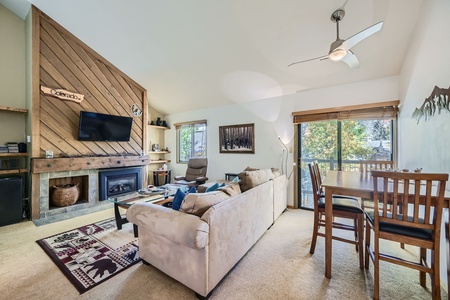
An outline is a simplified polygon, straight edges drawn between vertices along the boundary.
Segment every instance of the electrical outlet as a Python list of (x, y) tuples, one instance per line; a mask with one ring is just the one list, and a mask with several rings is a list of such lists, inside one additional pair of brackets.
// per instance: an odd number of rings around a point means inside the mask
[(31, 141), (31, 136), (27, 135), (26, 137), (27, 143), (30, 143)]

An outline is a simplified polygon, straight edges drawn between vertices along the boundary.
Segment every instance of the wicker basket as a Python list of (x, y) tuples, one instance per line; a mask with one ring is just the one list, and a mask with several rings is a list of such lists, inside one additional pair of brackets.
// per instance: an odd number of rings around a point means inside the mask
[(59, 185), (53, 186), (53, 190), (52, 192), (51, 199), (52, 203), (56, 206), (62, 207), (72, 205), (78, 200), (79, 194), (79, 186), (78, 188), (79, 183), (75, 183), (77, 184), (71, 184)]

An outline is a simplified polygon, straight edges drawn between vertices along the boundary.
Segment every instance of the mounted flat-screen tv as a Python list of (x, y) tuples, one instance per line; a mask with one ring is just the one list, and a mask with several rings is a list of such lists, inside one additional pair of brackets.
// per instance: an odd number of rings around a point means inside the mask
[(133, 118), (92, 112), (82, 111), (80, 113), (78, 137), (78, 141), (99, 141), (122, 142), (126, 142), (130, 140), (131, 128), (132, 128)]

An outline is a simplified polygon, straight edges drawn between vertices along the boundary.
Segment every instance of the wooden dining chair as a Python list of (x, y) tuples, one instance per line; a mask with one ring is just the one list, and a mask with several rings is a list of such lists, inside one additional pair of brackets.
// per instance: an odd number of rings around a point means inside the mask
[[(389, 160), (360, 160), (360, 172), (371, 174), (369, 173), (373, 170), (393, 170), (394, 166), (394, 162)], [(367, 208), (373, 208), (373, 199), (361, 199), (361, 205), (363, 209), (363, 210)]]
[(393, 170), (394, 166), (394, 161), (386, 160), (360, 160), (360, 172), (369, 172), (373, 170)]
[[(365, 267), (369, 269), (369, 256), (374, 263), (374, 299), (379, 299), (379, 277), (380, 261), (383, 261), (418, 270), (420, 271), (420, 284), (426, 288), (426, 273), (430, 274), (431, 279), (432, 299), (440, 299), (440, 272), (439, 268), (440, 246), (440, 234), (445, 188), (448, 174), (415, 173), (386, 171), (372, 171), (374, 185), (373, 190), (374, 210), (366, 210), (366, 244)], [(389, 240), (419, 247), (421, 252), (419, 262), (409, 261), (380, 252), (380, 239)], [(431, 266), (427, 265), (427, 249), (431, 251)], [(370, 248), (371, 232), (374, 231), (374, 247)], [(388, 204), (392, 204), (392, 211), (387, 211)], [(401, 207), (403, 213), (399, 212)]]
[[(340, 229), (354, 232), (355, 239), (353, 240), (338, 236), (333, 235), (332, 239), (352, 244), (356, 246), (359, 253), (359, 260), (360, 268), (363, 269), (364, 263), (363, 251), (364, 249), (363, 241), (364, 229), (364, 213), (356, 199), (349, 197), (333, 195), (333, 219), (332, 225), (334, 229)], [(325, 237), (324, 233), (319, 232), (320, 226), (325, 226), (325, 198), (321, 190), (320, 170), (318, 164), (313, 162), (309, 165), (309, 167), (313, 190), (314, 200), (314, 217), (313, 232), (310, 250), (310, 254), (314, 254), (318, 236)], [(334, 217), (354, 220), (352, 225), (336, 222)]]

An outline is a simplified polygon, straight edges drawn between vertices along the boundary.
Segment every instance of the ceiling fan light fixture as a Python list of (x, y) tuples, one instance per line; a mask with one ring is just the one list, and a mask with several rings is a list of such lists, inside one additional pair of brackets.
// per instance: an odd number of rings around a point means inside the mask
[(330, 52), (332, 53), (329, 54), (329, 58), (334, 61), (339, 61), (343, 59), (346, 56), (347, 52), (345, 49), (336, 49)]

